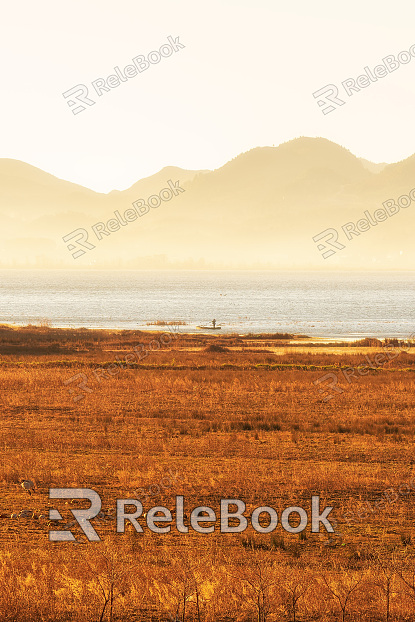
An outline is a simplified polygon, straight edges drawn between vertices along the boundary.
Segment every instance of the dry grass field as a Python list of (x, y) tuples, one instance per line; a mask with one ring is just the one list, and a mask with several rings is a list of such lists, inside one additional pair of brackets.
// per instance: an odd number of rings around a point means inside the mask
[[(383, 348), (369, 343), (320, 345), (277, 335), (252, 336), (185, 334), (185, 327), (165, 332), (61, 330), (44, 327), (15, 328), (4, 326), (0, 328), (1, 461), (0, 466), (0, 621), (5, 622), (180, 621), (184, 622), (369, 621), (411, 621), (415, 619), (415, 460), (414, 443), (415, 349), (397, 350), (394, 359), (338, 383), (344, 389), (327, 402), (313, 382), (324, 374), (365, 365)], [(185, 513), (202, 504), (218, 510), (221, 497), (245, 500), (248, 517), (256, 506), (272, 506), (279, 514), (287, 506), (310, 508), (311, 495), (320, 495), (321, 506), (335, 506), (329, 518), (337, 520), (336, 534), (312, 533), (309, 525), (300, 534), (289, 534), (278, 525), (272, 533), (258, 533), (250, 526), (244, 533), (224, 534), (181, 533), (155, 534), (146, 528), (138, 534), (128, 522), (125, 534), (117, 533), (109, 512), (119, 498), (139, 498), (146, 510), (159, 504), (174, 509), (176, 494), (185, 496)], [(100, 494), (105, 517), (92, 520), (102, 542), (88, 542), (77, 525), (72, 528), (76, 542), (49, 542), (48, 508), (57, 508), (63, 516), (62, 525), (72, 520), (70, 501), (49, 499), (49, 488), (91, 488)], [(37, 489), (31, 495), (19, 485), (23, 479), (34, 480)]]

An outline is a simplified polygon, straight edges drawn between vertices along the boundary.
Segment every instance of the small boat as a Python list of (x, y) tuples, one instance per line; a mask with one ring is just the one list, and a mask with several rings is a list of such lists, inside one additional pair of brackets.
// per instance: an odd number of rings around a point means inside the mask
[(219, 330), (222, 328), (219, 326), (197, 326), (198, 329), (209, 330)]

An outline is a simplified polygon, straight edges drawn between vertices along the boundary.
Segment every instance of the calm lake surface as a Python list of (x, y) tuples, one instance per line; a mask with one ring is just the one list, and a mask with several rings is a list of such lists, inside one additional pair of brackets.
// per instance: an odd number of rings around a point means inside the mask
[(178, 320), (187, 322), (182, 331), (197, 332), (197, 325), (209, 323), (214, 317), (222, 327), (222, 332), (292, 332), (318, 337), (358, 338), (362, 336), (395, 337), (407, 337), (415, 332), (415, 272), (349, 272), (327, 273), (318, 272), (212, 271), (128, 271), (118, 272), (96, 271), (44, 271), (2, 270), (0, 274), (0, 323), (23, 325), (49, 320), (55, 327), (86, 327), (134, 329), (140, 328), (151, 329), (146, 323)]

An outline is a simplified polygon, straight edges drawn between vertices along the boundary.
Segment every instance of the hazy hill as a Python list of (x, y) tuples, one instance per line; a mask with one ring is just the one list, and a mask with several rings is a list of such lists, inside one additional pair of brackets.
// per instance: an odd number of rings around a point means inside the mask
[(367, 160), (363, 158), (359, 158), (360, 161), (363, 165), (366, 168), (370, 171), (374, 173), (378, 173), (382, 171), (387, 165), (387, 163), (374, 163)]
[[(2, 265), (21, 263), (54, 267), (116, 266), (135, 267), (162, 267), (171, 264), (192, 267), (201, 259), (209, 265), (260, 265), (268, 262), (277, 267), (310, 267), (415, 268), (415, 258), (411, 236), (413, 213), (412, 206), (347, 242), (340, 226), (364, 217), (363, 210), (375, 211), (388, 199), (396, 199), (415, 187), (415, 155), (397, 164), (377, 165), (356, 157), (344, 148), (323, 138), (299, 138), (275, 147), (256, 148), (238, 156), (220, 168), (212, 171), (190, 171), (175, 167), (166, 167), (154, 175), (138, 181), (126, 190), (102, 194), (57, 178), (25, 163), (7, 159), (0, 160), (0, 212), (2, 217), (0, 261)], [(77, 260), (73, 260), (61, 237), (79, 227), (89, 230), (94, 223), (112, 218), (114, 210), (124, 213), (135, 200), (156, 194), (167, 185), (168, 179), (177, 180), (186, 191), (99, 242), (91, 232), (90, 241), (97, 247)], [(346, 247), (327, 260), (322, 259), (312, 237), (328, 227), (337, 228)]]

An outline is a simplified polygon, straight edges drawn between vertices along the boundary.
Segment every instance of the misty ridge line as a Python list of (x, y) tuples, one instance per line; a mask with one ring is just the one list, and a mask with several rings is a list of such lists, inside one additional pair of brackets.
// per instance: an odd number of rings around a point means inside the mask
[[(264, 150), (270, 150), (275, 153), (289, 145), (293, 146), (297, 143), (304, 141), (323, 142), (333, 147), (343, 150), (346, 154), (350, 155), (358, 161), (366, 172), (375, 175), (381, 174), (385, 168), (404, 162), (415, 155), (415, 152), (407, 156), (400, 160), (384, 163), (377, 163), (369, 159), (357, 156), (347, 148), (329, 139), (322, 137), (297, 136), (276, 146), (270, 145), (255, 146), (245, 151), (238, 153), (219, 167), (210, 169), (184, 169), (173, 164), (169, 165), (157, 170), (149, 175), (134, 180), (126, 187), (121, 190), (113, 186), (108, 192), (103, 192), (84, 185), (68, 178), (59, 176), (23, 160), (8, 158), (0, 158), (0, 174), (2, 163), (12, 162), (18, 165), (30, 168), (30, 175), (34, 172), (48, 176), (54, 181), (71, 184), (81, 190), (86, 190), (95, 194), (95, 195), (108, 197), (114, 192), (121, 193), (128, 192), (134, 184), (143, 182), (161, 173), (166, 169), (172, 168), (188, 172), (194, 173), (193, 178), (200, 174), (213, 174), (236, 162), (240, 158), (246, 157), (256, 151)], [(18, 171), (19, 176), (23, 176), (22, 173)], [(27, 176), (27, 181), (30, 181), (28, 174)], [(15, 171), (11, 175), (16, 176)], [(43, 184), (48, 183), (46, 179)], [(377, 168), (377, 172), (372, 172)]]
[[(92, 86), (98, 96), (99, 97), (117, 87), (123, 82), (126, 82), (149, 68), (151, 64), (158, 64), (162, 58), (168, 58), (175, 52), (179, 51), (186, 47), (179, 40), (179, 36), (175, 38), (167, 36), (168, 43), (163, 44), (158, 51), (150, 51), (147, 56), (139, 55), (132, 59), (134, 64), (126, 65), (122, 71), (118, 66), (114, 66), (114, 73), (104, 78), (98, 78), (92, 81)], [(78, 84), (62, 94), (73, 114), (77, 115), (96, 103), (96, 101), (89, 96), (89, 88), (84, 84)]]
[[(163, 188), (157, 195), (153, 194), (147, 199), (147, 203), (142, 199), (138, 199), (132, 203), (134, 209), (130, 208), (126, 210), (122, 216), (118, 210), (113, 211), (115, 218), (110, 218), (106, 223), (100, 222), (95, 223), (91, 228), (99, 242), (103, 239), (103, 235), (108, 236), (119, 230), (121, 226), (125, 226), (148, 213), (151, 208), (158, 208), (162, 201), (170, 201), (172, 197), (186, 191), (179, 184), (179, 179), (175, 182), (168, 180), (168, 187)], [(87, 230), (83, 228), (78, 228), (62, 238), (65, 243), (70, 242), (67, 247), (75, 260), (85, 254), (87, 250), (92, 250), (97, 247), (89, 242), (89, 235)]]
[[(415, 199), (415, 188), (412, 188), (407, 195), (401, 195), (396, 202), (392, 198), (382, 202), (383, 208), (376, 209), (372, 217), (368, 210), (363, 211), (366, 218), (361, 218), (355, 223), (349, 221), (341, 227), (348, 241), (354, 240), (353, 236), (357, 236), (368, 231), (371, 227), (376, 226), (380, 223), (397, 214), (401, 208), (406, 209)], [(329, 228), (312, 237), (313, 241), (318, 244), (317, 247), (321, 253), (324, 260), (336, 253), (336, 250), (343, 250), (346, 246), (338, 241), (339, 233), (337, 229)], [(324, 240), (325, 243), (320, 243)]]
[[(378, 233), (366, 238), (364, 244), (352, 244), (354, 252), (338, 252), (353, 239), (395, 213), (404, 209), (415, 194), (411, 189), (415, 172), (415, 154), (398, 163), (376, 165), (356, 156), (344, 147), (326, 139), (302, 137), (274, 147), (258, 147), (238, 155), (216, 170), (191, 170), (167, 165), (154, 175), (144, 177), (124, 190), (101, 193), (77, 186), (14, 160), (0, 160), (0, 174), (4, 180), (0, 193), (0, 203), (7, 206), (13, 200), (14, 218), (5, 210), (0, 263), (5, 268), (31, 266), (51, 267), (64, 266), (78, 267), (82, 252), (92, 266), (139, 268), (198, 268), (209, 267), (276, 269), (289, 263), (307, 269), (311, 264), (318, 269), (323, 262), (312, 238), (316, 231), (330, 233), (326, 228), (335, 217), (339, 224), (350, 223), (345, 231), (335, 224), (341, 248), (327, 245), (327, 249), (337, 251), (334, 264), (344, 267), (367, 266), (368, 254), (372, 261), (390, 264), (386, 251), (393, 256), (393, 263), (402, 266), (401, 254), (406, 253), (415, 261), (409, 228), (402, 230), (402, 221), (392, 218), (388, 248), (380, 242), (386, 228), (378, 227)], [(167, 180), (176, 185), (174, 196), (186, 189), (186, 194), (177, 204), (176, 217), (168, 210), (155, 221), (145, 220), (139, 230), (126, 226), (171, 197)], [(102, 241), (120, 229), (125, 229), (125, 235), (113, 238), (110, 257), (104, 256)], [(256, 227), (252, 227), (252, 205), (256, 211)], [(385, 198), (389, 200), (383, 212), (378, 210)], [(94, 258), (84, 253), (97, 248)], [(134, 231), (141, 236), (139, 248)]]

